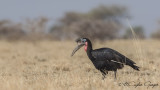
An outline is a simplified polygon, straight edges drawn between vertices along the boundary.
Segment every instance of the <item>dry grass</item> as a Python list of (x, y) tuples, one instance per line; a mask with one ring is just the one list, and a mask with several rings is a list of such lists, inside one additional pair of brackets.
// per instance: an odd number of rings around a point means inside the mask
[[(140, 86), (136, 88), (132, 86), (123, 85), (119, 86), (119, 83), (129, 82), (133, 81), (137, 83), (139, 82), (143, 84), (148, 81), (154, 84), (156, 83), (160, 84), (159, 74), (160, 62), (159, 58), (160, 58), (160, 41), (150, 40), (140, 41), (141, 51), (137, 50), (132, 41), (117, 40), (115, 41), (111, 41), (99, 44), (98, 42), (94, 44), (93, 48), (107, 47), (105, 46), (115, 49), (120, 52), (132, 59), (137, 63), (137, 65), (141, 67), (141, 71), (138, 72), (127, 66), (122, 70), (118, 70), (118, 78), (116, 82), (114, 79), (113, 72), (110, 72), (105, 80), (103, 80), (100, 72), (96, 70), (91, 62), (88, 58), (83, 49), (80, 49), (71, 59), (70, 55), (77, 43), (69, 41), (64, 42), (52, 41), (43, 41), (34, 43), (28, 42), (18, 41), (20, 42), (14, 42), (0, 41), (0, 89), (3, 90), (67, 90), (65, 89), (74, 90), (135, 90), (137, 89), (142, 90), (146, 90), (147, 86)], [(148, 87), (148, 90), (150, 89), (155, 90), (159, 90), (160, 86), (153, 87)]]

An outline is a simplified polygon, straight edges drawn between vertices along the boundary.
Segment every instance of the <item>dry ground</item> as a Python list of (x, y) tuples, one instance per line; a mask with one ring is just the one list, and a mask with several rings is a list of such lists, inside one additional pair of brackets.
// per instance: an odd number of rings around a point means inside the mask
[[(67, 41), (63, 42), (57, 41), (52, 41), (28, 42), (20, 41), (16, 42), (0, 41), (0, 42), (0, 90), (137, 90), (135, 89), (142, 90), (160, 90), (160, 77), (159, 79), (160, 74), (159, 70), (160, 66), (160, 41), (152, 40), (147, 40), (141, 41), (137, 43), (132, 41), (126, 40), (121, 40), (111, 41), (103, 43), (98, 42), (94, 43), (94, 48), (107, 47), (113, 48), (127, 56), (135, 61), (137, 65), (141, 67), (139, 72), (134, 70), (127, 66), (122, 70), (118, 70), (117, 80), (115, 82), (114, 79), (113, 72), (110, 72), (105, 80), (102, 80), (102, 76), (100, 72), (96, 70), (91, 62), (88, 58), (84, 50), (85, 49), (80, 49), (73, 57), (69, 57), (76, 44), (75, 42)], [(134, 85), (139, 85), (137, 87)]]

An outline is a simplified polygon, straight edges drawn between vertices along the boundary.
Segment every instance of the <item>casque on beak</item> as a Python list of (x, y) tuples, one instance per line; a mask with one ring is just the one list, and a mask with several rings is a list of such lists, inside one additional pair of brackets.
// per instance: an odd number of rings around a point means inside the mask
[(77, 39), (76, 41), (78, 45), (76, 46), (71, 55), (72, 57), (76, 52), (77, 51), (81, 48), (81, 47), (85, 45), (85, 44), (82, 39)]

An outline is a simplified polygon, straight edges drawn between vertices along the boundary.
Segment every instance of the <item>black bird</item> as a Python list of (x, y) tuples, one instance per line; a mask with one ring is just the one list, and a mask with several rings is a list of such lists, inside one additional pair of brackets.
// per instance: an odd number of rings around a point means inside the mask
[(108, 75), (108, 71), (114, 71), (114, 74), (116, 80), (116, 75), (117, 69), (121, 69), (125, 66), (123, 65), (127, 65), (138, 71), (139, 71), (139, 67), (133, 64), (137, 64), (136, 63), (125, 56), (121, 54), (117, 51), (110, 48), (102, 48), (93, 50), (92, 48), (92, 44), (90, 40), (87, 38), (78, 38), (76, 41), (78, 45), (73, 51), (71, 56), (73, 56), (77, 50), (79, 50), (82, 46), (86, 46), (84, 48), (90, 60), (91, 60), (95, 67), (97, 69), (102, 73), (103, 77), (104, 80), (105, 77), (107, 73)]

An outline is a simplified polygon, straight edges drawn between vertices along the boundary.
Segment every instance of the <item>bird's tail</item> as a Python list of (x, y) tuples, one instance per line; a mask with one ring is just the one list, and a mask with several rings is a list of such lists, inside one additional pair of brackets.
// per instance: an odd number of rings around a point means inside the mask
[(126, 65), (128, 65), (132, 67), (134, 69), (138, 71), (140, 71), (138, 66), (137, 66), (133, 64), (137, 64), (136, 63), (129, 59), (127, 59)]
[(131, 65), (132, 68), (138, 71), (140, 71), (138, 66), (137, 66), (133, 64), (134, 65)]

